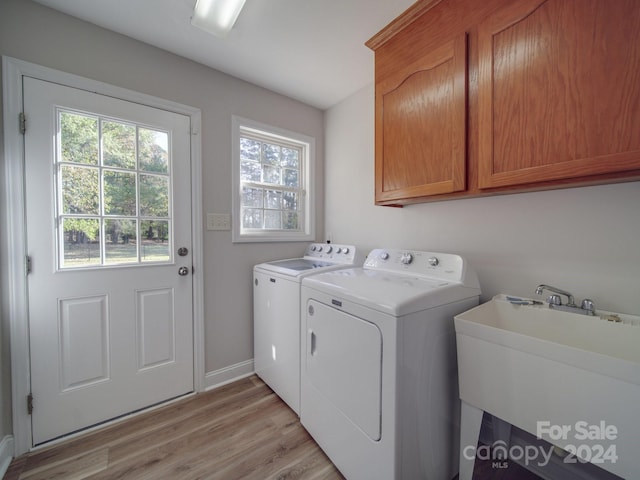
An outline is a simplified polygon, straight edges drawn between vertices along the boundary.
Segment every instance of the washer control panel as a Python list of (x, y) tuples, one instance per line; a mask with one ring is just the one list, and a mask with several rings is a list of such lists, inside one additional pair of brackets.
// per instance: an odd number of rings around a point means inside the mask
[(305, 252), (305, 258), (316, 259), (322, 259), (336, 263), (347, 264), (356, 264), (358, 260), (362, 261), (362, 259), (358, 257), (358, 253), (355, 246), (351, 245), (320, 243), (312, 243), (307, 248)]
[(454, 254), (421, 251), (380, 248), (372, 250), (369, 254), (364, 264), (365, 269), (383, 270), (416, 275), (434, 277), (449, 281), (462, 281), (465, 274), (465, 263), (463, 258)]

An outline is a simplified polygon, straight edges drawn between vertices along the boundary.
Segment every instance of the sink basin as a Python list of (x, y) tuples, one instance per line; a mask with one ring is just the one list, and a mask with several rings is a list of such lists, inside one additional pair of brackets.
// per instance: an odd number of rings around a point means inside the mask
[[(602, 312), (593, 317), (550, 309), (546, 303), (540, 305), (512, 304), (505, 295), (498, 295), (488, 302), (455, 317), (460, 394), (463, 403), (460, 480), (469, 478), (469, 459), (462, 456), (465, 446), (476, 444), (483, 413), (485, 411), (570, 452), (569, 461), (589, 461), (610, 472), (625, 478), (640, 478), (640, 317)], [(610, 454), (600, 455), (600, 449)]]

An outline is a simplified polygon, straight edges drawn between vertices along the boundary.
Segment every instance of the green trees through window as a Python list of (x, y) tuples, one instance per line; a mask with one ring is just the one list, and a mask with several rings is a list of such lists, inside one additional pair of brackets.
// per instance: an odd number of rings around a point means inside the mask
[(73, 267), (166, 261), (170, 260), (171, 226), (169, 137), (168, 133), (125, 122), (64, 110), (58, 110), (59, 135), (57, 157), (57, 212), (60, 225), (59, 245), (61, 267)]
[(300, 201), (301, 187), (299, 181), (301, 169), (302, 147), (279, 143), (274, 139), (267, 141), (257, 136), (252, 137), (246, 131), (240, 138), (240, 176), (242, 184), (242, 228), (247, 229), (255, 229), (297, 231), (300, 229)]

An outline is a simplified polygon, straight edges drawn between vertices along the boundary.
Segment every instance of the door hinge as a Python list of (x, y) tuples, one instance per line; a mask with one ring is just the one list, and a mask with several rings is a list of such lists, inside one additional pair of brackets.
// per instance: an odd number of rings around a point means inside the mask
[(27, 397), (27, 407), (28, 413), (30, 416), (33, 412), (33, 396), (31, 392)]
[(26, 256), (25, 261), (25, 266), (26, 274), (29, 275), (32, 271), (32, 260), (30, 256)]
[(24, 113), (20, 111), (19, 116), (19, 132), (24, 135), (26, 131), (26, 118)]

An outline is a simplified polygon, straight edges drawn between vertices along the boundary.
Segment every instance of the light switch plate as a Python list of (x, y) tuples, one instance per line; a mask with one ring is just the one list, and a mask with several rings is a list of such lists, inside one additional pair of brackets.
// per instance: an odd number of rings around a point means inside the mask
[(207, 230), (218, 231), (227, 231), (231, 229), (231, 214), (225, 214), (207, 213)]

